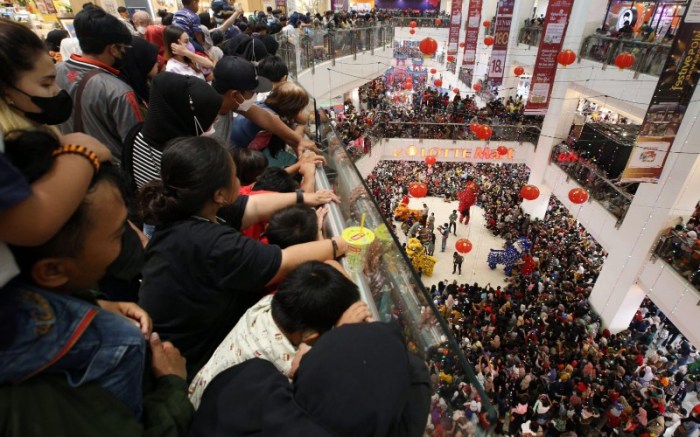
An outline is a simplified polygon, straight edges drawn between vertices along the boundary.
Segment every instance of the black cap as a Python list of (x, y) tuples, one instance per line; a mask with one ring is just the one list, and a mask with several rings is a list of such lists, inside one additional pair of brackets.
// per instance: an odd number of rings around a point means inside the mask
[(229, 90), (248, 91), (252, 91), (256, 93), (263, 92), (267, 92), (272, 90), (272, 84), (270, 80), (262, 76), (258, 76), (256, 68), (252, 63), (242, 58), (233, 56), (224, 56), (216, 65), (214, 71), (214, 79), (212, 85), (220, 94)]

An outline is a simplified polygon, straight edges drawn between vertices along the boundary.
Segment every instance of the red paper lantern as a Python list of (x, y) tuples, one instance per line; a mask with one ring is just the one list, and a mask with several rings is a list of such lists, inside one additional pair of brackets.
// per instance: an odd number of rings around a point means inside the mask
[(589, 196), (587, 191), (582, 188), (575, 188), (569, 191), (568, 197), (570, 201), (575, 204), (581, 204), (587, 201)]
[(481, 90), (482, 89), (482, 85), (479, 83), (475, 83), (477, 84), (474, 84), (472, 88), (473, 88), (473, 90), (477, 92)]
[(458, 88), (454, 88), (453, 91), (454, 94), (460, 94), (460, 90)]
[(410, 34), (412, 35), (416, 33), (415, 29), (411, 28), (409, 31)]
[(455, 244), (455, 248), (459, 253), (464, 254), (469, 253), (472, 249), (473, 247), (471, 242), (467, 239), (462, 238), (462, 239), (457, 240)]
[(491, 46), (494, 44), (495, 40), (493, 36), (487, 35), (484, 39), (484, 44), (487, 46)]
[(465, 42), (460, 42), (459, 45), (460, 48), (464, 48), (465, 46)]
[(476, 134), (478, 127), (479, 129), (479, 124), (475, 122), (472, 122), (469, 127), (470, 131), (475, 134)]
[(557, 62), (563, 66), (565, 67), (574, 63), (576, 59), (576, 53), (569, 49), (567, 49), (562, 51), (557, 55)]
[(431, 68), (430, 71), (431, 74), (436, 74), (437, 72), (437, 70), (435, 68)]
[(514, 74), (519, 77), (520, 76), (525, 72), (525, 69), (521, 66), (516, 66), (514, 69)]
[(437, 51), (438, 45), (437, 41), (430, 37), (427, 37), (420, 42), (419, 47), (420, 51), (427, 56), (433, 55)]
[(417, 25), (416, 21), (412, 21), (409, 23), (409, 27), (411, 28), (415, 28)]
[(436, 19), (435, 21), (435, 25), (438, 26), (440, 26), (442, 24), (442, 20), (440, 19)]
[(485, 20), (482, 24), (483, 24), (483, 27), (488, 28), (491, 26), (491, 22), (489, 20)]
[(540, 193), (539, 188), (533, 185), (525, 185), (521, 188), (520, 193), (521, 197), (522, 197), (527, 200), (534, 200), (538, 198)]
[(442, 85), (442, 80), (438, 79), (437, 78), (434, 82), (434, 85), (437, 87), (441, 87)]
[(449, 62), (453, 62), (455, 61), (455, 57), (452, 55), (448, 55), (447, 57), (447, 61)]
[(413, 197), (417, 198), (421, 198), (426, 196), (428, 191), (427, 184), (418, 182), (414, 182), (410, 184), (409, 188), (409, 192)]
[(629, 52), (621, 52), (615, 59), (615, 63), (618, 68), (623, 69), (631, 67), (635, 61), (635, 57)]
[(483, 127), (482, 125), (477, 135), (478, 137), (483, 140), (489, 140), (491, 137), (493, 133), (493, 129), (489, 126), (484, 125)]
[(407, 90), (411, 90), (412, 88), (412, 82), (408, 82), (408, 80), (404, 85), (404, 89)]
[(497, 147), (497, 152), (502, 156), (507, 154), (508, 153), (508, 149), (504, 146), (502, 145)]
[(432, 155), (430, 155), (425, 158), (425, 161), (428, 166), (430, 166), (435, 165), (437, 160), (436, 161), (436, 157)]

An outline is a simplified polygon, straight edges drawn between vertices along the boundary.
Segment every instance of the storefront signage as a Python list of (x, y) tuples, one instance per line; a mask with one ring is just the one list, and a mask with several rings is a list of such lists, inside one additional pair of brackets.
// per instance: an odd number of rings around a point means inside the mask
[(438, 158), (470, 160), (509, 161), (513, 161), (515, 156), (515, 148), (508, 148), (508, 153), (501, 155), (496, 148), (491, 148), (487, 146), (483, 147), (452, 148), (446, 147), (429, 147), (409, 146), (395, 149), (392, 153), (392, 157), (408, 159), (414, 158), (419, 159), (428, 156), (434, 156)]
[(532, 115), (545, 115), (550, 101), (550, 97), (557, 71), (557, 55), (561, 51), (574, 0), (550, 0), (547, 11), (543, 29), (543, 37), (541, 38), (531, 82), (527, 103), (525, 109), (525, 114)]
[[(700, 23), (691, 15), (691, 21), (687, 21), (688, 16), (686, 15), (677, 32), (654, 93), (629, 160), (621, 178), (621, 182), (635, 182), (658, 183), (670, 148), (674, 141), (700, 77)], [(693, 1), (686, 11), (698, 11), (697, 5)]]
[(461, 27), (462, 17), (461, 13), (463, 0), (452, 0), (452, 6), (450, 18), (450, 24), (448, 38), (447, 55), (456, 56), (458, 52), (459, 36)]
[(514, 4), (514, 0), (500, 0), (499, 2), (494, 34), (494, 43), (489, 64), (489, 70), (488, 77), (491, 83), (496, 86), (501, 85), (503, 81), (510, 31), (512, 20)]

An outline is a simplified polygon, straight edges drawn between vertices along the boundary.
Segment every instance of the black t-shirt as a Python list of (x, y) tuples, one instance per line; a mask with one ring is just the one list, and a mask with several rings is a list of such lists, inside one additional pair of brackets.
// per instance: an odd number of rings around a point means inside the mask
[[(196, 218), (192, 218), (157, 228), (146, 250), (139, 304), (149, 313), (153, 320), (154, 330), (164, 339), (172, 342), (187, 360), (188, 381), (192, 379), (196, 373), (208, 360), (221, 342), (248, 308), (258, 301), (264, 291), (264, 287), (280, 269), (282, 254), (278, 246), (263, 244), (244, 236), (230, 227)], [(245, 198), (234, 211), (229, 211), (227, 219), (239, 224), (245, 208)]]

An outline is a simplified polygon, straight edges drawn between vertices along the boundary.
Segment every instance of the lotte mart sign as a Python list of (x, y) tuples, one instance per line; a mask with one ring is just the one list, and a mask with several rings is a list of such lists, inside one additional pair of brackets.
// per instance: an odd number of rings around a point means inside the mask
[(390, 156), (394, 158), (408, 160), (419, 160), (429, 156), (434, 156), (439, 159), (445, 159), (451, 161), (475, 161), (496, 162), (513, 163), (524, 162), (524, 159), (516, 159), (516, 149), (512, 147), (507, 147), (507, 153), (502, 155), (497, 150), (495, 145), (493, 148), (486, 146), (464, 147), (428, 147), (411, 145), (406, 147), (397, 146), (390, 150)]

